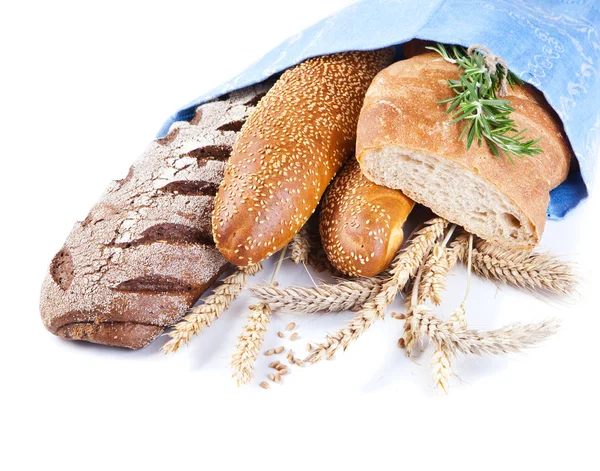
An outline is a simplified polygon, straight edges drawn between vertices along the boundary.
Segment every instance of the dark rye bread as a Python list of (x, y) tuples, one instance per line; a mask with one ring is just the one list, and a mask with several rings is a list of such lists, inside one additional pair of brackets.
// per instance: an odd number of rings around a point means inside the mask
[(147, 345), (163, 332), (165, 328), (177, 322), (227, 267), (227, 262), (216, 249), (212, 238), (211, 217), (214, 201), (232, 146), (241, 127), (270, 85), (262, 84), (235, 92), (221, 99), (198, 107), (192, 122), (175, 122), (166, 137), (153, 141), (124, 179), (113, 182), (82, 223), (77, 222), (62, 248), (53, 259), (42, 287), (40, 307), (42, 319), (47, 329), (65, 339), (86, 341), (135, 349)]

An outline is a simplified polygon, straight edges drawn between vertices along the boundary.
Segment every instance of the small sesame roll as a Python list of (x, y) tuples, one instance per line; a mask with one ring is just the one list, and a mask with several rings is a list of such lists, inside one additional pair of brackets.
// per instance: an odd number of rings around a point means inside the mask
[(403, 226), (415, 203), (398, 190), (387, 188), (373, 183), (364, 176), (356, 159), (352, 158), (348, 160), (327, 191), (321, 207), (319, 229), (324, 250), (333, 266), (346, 275), (372, 277), (386, 269), (403, 243)]
[(213, 235), (217, 248), (227, 260), (234, 264), (243, 266), (261, 261), (286, 246), (315, 210), (327, 186), (344, 161), (354, 152), (358, 119), (366, 92), (375, 75), (394, 60), (394, 47), (373, 51), (356, 51), (327, 55), (309, 59), (285, 71), (257, 106), (243, 126), (235, 143), (226, 167), (224, 178), (216, 196), (212, 220)]

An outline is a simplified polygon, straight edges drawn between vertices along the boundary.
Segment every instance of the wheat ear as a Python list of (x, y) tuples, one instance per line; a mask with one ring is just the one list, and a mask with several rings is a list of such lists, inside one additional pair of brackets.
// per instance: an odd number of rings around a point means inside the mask
[(258, 299), (269, 304), (273, 310), (280, 310), (298, 313), (333, 312), (338, 312), (360, 308), (367, 302), (373, 300), (377, 294), (381, 291), (383, 282), (390, 276), (381, 275), (373, 278), (361, 278), (354, 280), (346, 280), (335, 283), (322, 283), (315, 287), (304, 287), (294, 286), (281, 289), (271, 285), (254, 285), (249, 288), (250, 292)]
[[(246, 384), (252, 379), (254, 368), (258, 354), (263, 343), (266, 330), (272, 313), (272, 308), (267, 304), (262, 302), (254, 305), (250, 306), (250, 312), (242, 331), (238, 338), (238, 342), (236, 346), (236, 350), (232, 358), (233, 375), (232, 376), (238, 386)], [(279, 258), (272, 275), (270, 283), (273, 284), (285, 257), (287, 246), (281, 250)]]
[(482, 240), (478, 240), (473, 251), (473, 266), (474, 272), (489, 279), (494, 279), (513, 286), (529, 291), (544, 291), (560, 295), (569, 295), (576, 291), (576, 277), (572, 265), (567, 262), (561, 261), (546, 253), (518, 251), (498, 247)]
[(239, 337), (235, 352), (232, 359), (233, 374), (233, 378), (238, 386), (246, 384), (252, 380), (255, 363), (263, 343), (265, 334), (270, 318), (272, 312), (268, 304), (262, 303), (258, 303), (249, 307), (250, 313)]
[(422, 302), (419, 292), (422, 281), (423, 272), (425, 268), (425, 264), (421, 264), (417, 271), (412, 287), (411, 293), (411, 297), (406, 299), (407, 309), (406, 318), (404, 326), (404, 343), (406, 350), (407, 356), (412, 356), (412, 353), (420, 335), (420, 328), (419, 323), (422, 318), (422, 313), (427, 313), (431, 310)]
[(214, 289), (212, 294), (205, 297), (200, 304), (190, 309), (189, 313), (178, 323), (172, 329), (168, 334), (171, 338), (162, 348), (163, 353), (171, 353), (176, 352), (183, 344), (188, 344), (193, 336), (198, 334), (208, 327), (230, 306), (232, 302), (242, 291), (247, 282), (249, 276), (253, 276), (261, 270), (263, 266), (259, 263), (244, 267), (237, 267), (234, 273), (223, 279), (221, 284)]
[(446, 246), (456, 227), (454, 223), (448, 230), (443, 240), (435, 246), (426, 260), (424, 266), (423, 274), (419, 289), (420, 302), (429, 298), (434, 305), (440, 305), (442, 301), (441, 295), (445, 288), (445, 280), (450, 269), (450, 266), (447, 254)]
[(310, 240), (307, 228), (304, 225), (297, 234), (293, 238), (289, 245), (289, 248), (291, 253), (290, 257), (296, 264), (305, 263), (308, 261), (310, 250)]
[(451, 357), (445, 346), (437, 341), (436, 346), (432, 356), (431, 365), (432, 363), (432, 371), (434, 386), (441, 394), (448, 394), (449, 390), (449, 381), (451, 373)]
[(470, 330), (460, 326), (444, 322), (427, 311), (415, 312), (415, 317), (419, 317), (418, 322), (421, 336), (426, 335), (434, 341), (443, 344), (452, 355), (458, 353), (480, 355), (484, 354), (501, 355), (518, 352), (525, 348), (538, 344), (557, 332), (560, 324), (556, 319), (545, 320), (539, 323), (525, 324), (515, 324), (491, 331), (484, 331)]
[(383, 283), (381, 291), (372, 301), (367, 302), (358, 315), (351, 319), (348, 325), (336, 333), (327, 336), (324, 342), (318, 343), (311, 353), (305, 358), (304, 363), (314, 364), (324, 359), (331, 359), (340, 347), (344, 350), (363, 333), (379, 318), (383, 318), (388, 305), (393, 302), (398, 291), (403, 289), (409, 279), (419, 267), (426, 254), (443, 233), (447, 222), (439, 217), (426, 222), (426, 227), (420, 230), (408, 244), (406, 248), (402, 249), (395, 257), (390, 272), (390, 278)]

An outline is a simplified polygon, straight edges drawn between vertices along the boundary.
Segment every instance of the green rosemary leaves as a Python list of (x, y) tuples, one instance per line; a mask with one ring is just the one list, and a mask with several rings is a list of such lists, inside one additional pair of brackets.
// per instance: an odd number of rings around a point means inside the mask
[(427, 48), (438, 53), (447, 61), (457, 65), (461, 74), (458, 80), (448, 80), (448, 86), (454, 92), (454, 96), (437, 103), (441, 104), (450, 103), (447, 113), (451, 115), (453, 124), (463, 122), (464, 126), (459, 138), (460, 141), (466, 136), (468, 150), (475, 140), (481, 146), (484, 139), (495, 157), (500, 157), (500, 151), (504, 151), (510, 161), (514, 163), (512, 156), (521, 157), (535, 155), (541, 153), (542, 149), (536, 145), (540, 140), (526, 140), (523, 135), (526, 129), (518, 131), (509, 115), (514, 111), (509, 100), (499, 98), (499, 93), (506, 81), (511, 86), (524, 83), (502, 64), (498, 63), (492, 69), (485, 63), (484, 55), (477, 51), (472, 52), (462, 47), (452, 46), (450, 52), (444, 45), (438, 44), (434, 47)]

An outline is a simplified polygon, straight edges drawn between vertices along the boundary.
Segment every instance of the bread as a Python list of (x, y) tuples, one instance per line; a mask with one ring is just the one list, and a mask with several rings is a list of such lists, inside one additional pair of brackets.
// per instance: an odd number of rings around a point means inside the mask
[(236, 135), (258, 100), (268, 89), (266, 84), (233, 93), (228, 99), (199, 106), (192, 122), (176, 122), (166, 137), (152, 142), (140, 159), (132, 166), (126, 178), (113, 183), (83, 221), (75, 224), (63, 247), (53, 259), (42, 288), (40, 306), (42, 320), (49, 331), (65, 339), (80, 340), (135, 349), (145, 346), (183, 316), (205, 290), (215, 281), (228, 265), (216, 249), (212, 240), (210, 220), (215, 195)]
[(320, 231), (322, 243), (328, 258), (334, 267), (346, 275), (373, 277), (386, 269), (403, 243), (403, 225), (414, 206), (414, 202), (402, 194), (402, 192), (375, 184), (364, 176), (356, 159), (352, 158), (344, 166), (342, 170), (335, 178), (326, 193), (320, 212)]
[(261, 261), (285, 246), (304, 224), (316, 208), (325, 189), (346, 158), (354, 152), (357, 121), (365, 92), (376, 73), (392, 61), (393, 48), (372, 52), (348, 52), (310, 59), (286, 71), (260, 103), (245, 124), (235, 145), (217, 196), (213, 216), (213, 232), (217, 247), (228, 261), (243, 266)]
[(445, 80), (459, 78), (456, 66), (444, 61), (437, 53), (427, 53), (394, 64), (377, 75), (368, 91), (360, 116), (357, 135), (357, 158), (365, 175), (376, 183), (401, 190), (410, 198), (432, 209), (436, 214), (462, 226), (468, 231), (490, 241), (515, 248), (528, 249), (537, 244), (543, 232), (550, 191), (566, 179), (571, 158), (571, 151), (560, 121), (539, 92), (529, 85), (515, 87), (507, 97), (515, 111), (511, 116), (519, 129), (527, 129), (526, 138), (543, 138), (538, 145), (544, 150), (540, 155), (516, 159), (513, 165), (506, 156), (495, 158), (487, 146), (474, 144), (468, 152), (464, 140), (458, 141), (462, 126), (449, 123), (451, 119), (446, 113), (446, 106), (435, 103), (452, 95)]

